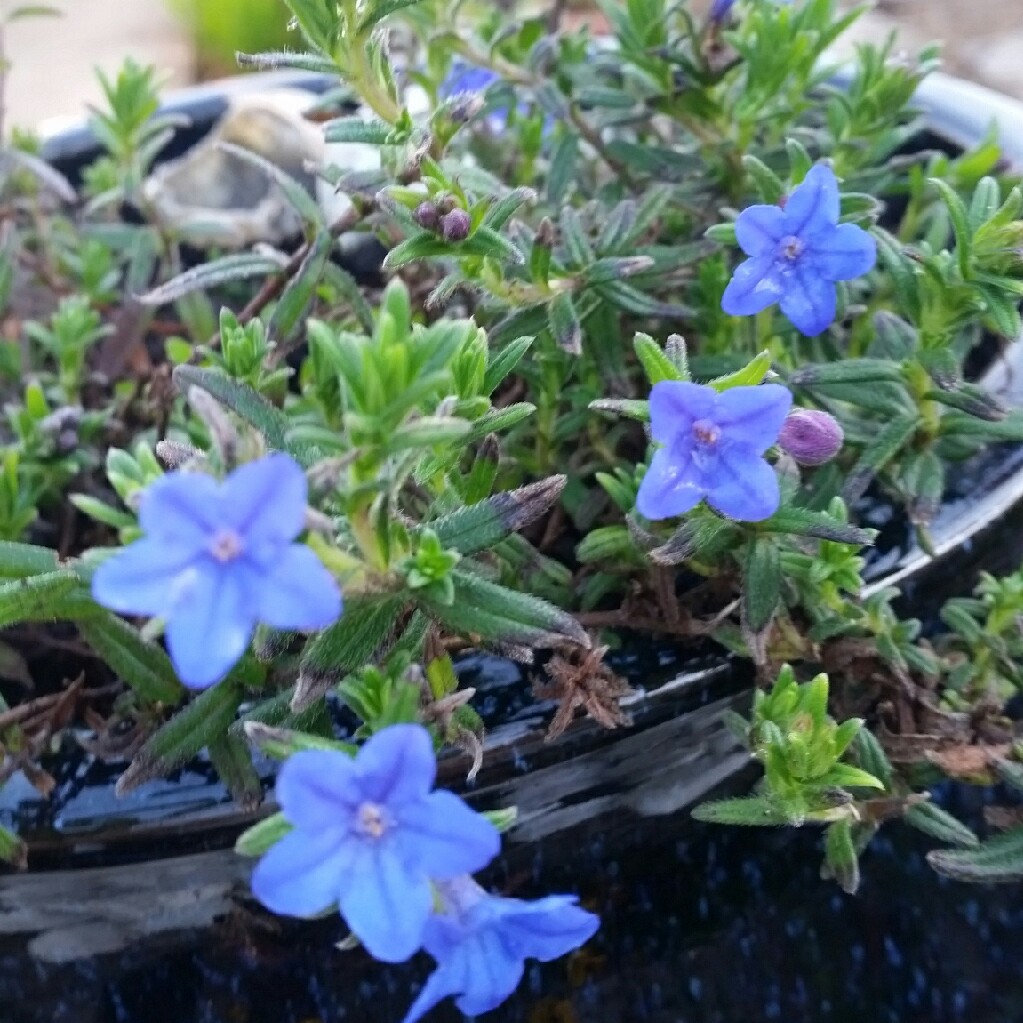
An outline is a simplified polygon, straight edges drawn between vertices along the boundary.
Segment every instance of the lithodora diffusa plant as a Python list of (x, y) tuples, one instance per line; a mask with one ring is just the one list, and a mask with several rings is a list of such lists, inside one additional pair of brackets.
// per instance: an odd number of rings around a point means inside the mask
[[(426, 949), (438, 966), (407, 1016), (411, 1022), (449, 995), (470, 1015), (491, 1009), (515, 989), (527, 959), (551, 960), (589, 940), (598, 922), (568, 894), (528, 902), (489, 894), (471, 877), (493, 860), (514, 808), (478, 813), (434, 786), (437, 752), (452, 745), (485, 762), (484, 724), (455, 669), (458, 651), (487, 649), (534, 666), (538, 692), (561, 700), (548, 737), (556, 739), (582, 710), (608, 728), (629, 722), (608, 650), (651, 639), (705, 656), (710, 645), (760, 682), (751, 719), (734, 724), (764, 774), (753, 796), (708, 804), (697, 813), (718, 823), (825, 827), (825, 868), (850, 892), (859, 884), (858, 856), (882, 822), (899, 817), (960, 850), (934, 852), (935, 865), (964, 878), (1019, 875), (1023, 845), (1013, 832), (986, 845), (927, 798), (938, 770), (983, 781), (1021, 775), (1015, 727), (1002, 711), (1020, 684), (1019, 579), (984, 579), (974, 599), (956, 595), (937, 624), (900, 617), (894, 588), (863, 588), (876, 522), (900, 523), (923, 547), (957, 465), (995, 442), (1023, 442), (1023, 418), (985, 390), (978, 375), (1021, 333), (1023, 194), (991, 141), (954, 158), (921, 146), (912, 95), (936, 60), (894, 58), (889, 47), (861, 47), (839, 86), (831, 49), (859, 12), (841, 13), (835, 0), (734, 0), (701, 17), (684, 2), (605, 0), (606, 36), (563, 28), (556, 9), (535, 15), (442, 0), (288, 0), (297, 50), (243, 56), (246, 66), (315, 69), (343, 86), (320, 103), (332, 154), (362, 147), (358, 173), (333, 165), (320, 172), (349, 202), (333, 221), (304, 186), (264, 158), (234, 146), (230, 155), (270, 178), (303, 227), (293, 249), (192, 254), (152, 213), (143, 184), (177, 120), (159, 113), (152, 72), (130, 64), (111, 81), (93, 123), (103, 151), (75, 190), (19, 136), (5, 150), (0, 261), (5, 444), (0, 486), (0, 623), (8, 628), (3, 670), (30, 688), (40, 650), (96, 654), (75, 683), (0, 710), (4, 778), (19, 768), (46, 790), (45, 752), (73, 721), (95, 756), (130, 758), (119, 792), (174, 770), (204, 750), (238, 802), (252, 809), (263, 793), (249, 750), (280, 760), (276, 812), (240, 838), (238, 851), (258, 857), (253, 892), (273, 911), (305, 917), (338, 908), (359, 944), (386, 962)], [(337, 254), (361, 232), (385, 247), (382, 272), (353, 278)], [(17, 863), (25, 847), (3, 830), (0, 855)]]

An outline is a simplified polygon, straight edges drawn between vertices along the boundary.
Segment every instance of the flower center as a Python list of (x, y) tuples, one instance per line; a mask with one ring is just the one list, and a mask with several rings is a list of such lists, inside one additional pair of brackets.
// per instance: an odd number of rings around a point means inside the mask
[(389, 826), (387, 815), (383, 807), (371, 802), (365, 802), (359, 806), (357, 813), (357, 827), (360, 832), (373, 839), (379, 839), (387, 830)]
[(716, 444), (720, 437), (720, 429), (714, 422), (705, 419), (701, 419), (694, 422), (692, 428), (692, 433), (697, 442), (703, 446), (712, 446)]
[(780, 243), (779, 250), (782, 257), (789, 262), (796, 262), (803, 252), (805, 247), (803, 241), (797, 236), (791, 235), (782, 239)]
[(232, 530), (222, 530), (215, 535), (210, 545), (210, 552), (216, 560), (225, 563), (232, 561), (239, 557), (243, 549), (243, 543), (238, 534)]

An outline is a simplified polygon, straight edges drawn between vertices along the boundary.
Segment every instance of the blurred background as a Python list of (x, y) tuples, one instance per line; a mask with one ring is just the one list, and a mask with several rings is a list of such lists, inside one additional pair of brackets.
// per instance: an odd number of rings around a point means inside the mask
[[(11, 124), (45, 129), (80, 115), (84, 106), (100, 97), (93, 69), (114, 72), (126, 56), (157, 67), (168, 87), (235, 73), (233, 52), (280, 48), (295, 41), (286, 30), (287, 10), (284, 0), (47, 0), (47, 5), (60, 12), (60, 17), (19, 17), (5, 29), (4, 50), (11, 67), (4, 98)], [(905, 49), (912, 51), (929, 40), (944, 39), (947, 70), (1023, 97), (1023, 0), (876, 0), (875, 8), (859, 25), (857, 39), (879, 39), (897, 29)], [(597, 20), (585, 8), (591, 0), (575, 0), (573, 5), (592, 27)], [(0, 0), (0, 10), (5, 15), (27, 4), (27, 0)], [(693, 0), (694, 6), (706, 7), (711, 0)], [(526, 0), (527, 6), (537, 6), (542, 0)]]

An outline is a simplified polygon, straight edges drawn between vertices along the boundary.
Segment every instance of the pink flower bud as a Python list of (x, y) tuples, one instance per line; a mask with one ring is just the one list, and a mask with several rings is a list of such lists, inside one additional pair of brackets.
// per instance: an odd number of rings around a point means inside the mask
[(471, 223), (468, 213), (461, 209), (455, 209), (441, 217), (440, 228), (442, 236), (447, 242), (459, 242), (465, 240), (469, 235)]
[(841, 449), (844, 439), (844, 433), (838, 421), (826, 411), (807, 409), (796, 409), (789, 414), (782, 427), (778, 439), (778, 446), (802, 465), (815, 466), (830, 461)]
[(427, 230), (436, 230), (440, 217), (439, 211), (434, 203), (427, 200), (419, 204), (414, 210), (412, 215), (415, 222), (421, 227)]

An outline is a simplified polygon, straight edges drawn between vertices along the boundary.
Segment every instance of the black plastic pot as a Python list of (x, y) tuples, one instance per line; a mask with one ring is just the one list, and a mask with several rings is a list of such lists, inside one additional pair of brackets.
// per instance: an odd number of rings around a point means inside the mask
[[(604, 928), (597, 944), (612, 960), (603, 966), (583, 962), (573, 1000), (578, 1018), (603, 1021), (775, 1019), (784, 1001), (786, 1020), (849, 1020), (837, 989), (826, 999), (804, 996), (814, 968), (827, 972), (829, 986), (845, 983), (828, 963), (777, 972), (804, 985), (803, 1003), (771, 996), (768, 977), (756, 989), (728, 985), (733, 964), (712, 947), (719, 941), (758, 970), (731, 918), (706, 904), (721, 896), (736, 913), (773, 918), (776, 936), (746, 920), (766, 961), (779, 954), (788, 903), (802, 928), (829, 926), (801, 913), (792, 885), (810, 888), (806, 900), (842, 898), (815, 890), (816, 859), (807, 836), (708, 830), (689, 823), (683, 810), (740, 775), (749, 761), (723, 725), (724, 713), (747, 703), (750, 677), (741, 664), (713, 655), (681, 664), (649, 645), (618, 663), (638, 690), (625, 704), (634, 724), (612, 733), (582, 721), (550, 745), (542, 740), (551, 709), (531, 701), (521, 669), (493, 658), (468, 658), (460, 668), (487, 716), (500, 721), (489, 731), (484, 768), (467, 796), (478, 807), (517, 805), (521, 823), (508, 835), (500, 880), (509, 891), (579, 889), (603, 910)], [(106, 767), (83, 758), (68, 760), (55, 803), (48, 808), (10, 783), (0, 794), (0, 812), (13, 817), (30, 847), (30, 873), (0, 877), (0, 1007), (9, 1004), (4, 986), (15, 992), (13, 1023), (46, 1019), (217, 1020), (234, 1018), (227, 1008), (198, 1011), (202, 998), (239, 1002), (250, 1020), (330, 1019), (387, 1020), (400, 1018), (414, 971), (382, 970), (356, 952), (338, 963), (328, 936), (339, 936), (337, 922), (283, 931), (283, 941), (243, 912), (248, 865), (229, 850), (234, 837), (253, 817), (236, 810), (202, 764), (115, 802), (111, 785), (123, 765)], [(1020, 561), (1023, 515), (1023, 450), (1000, 447), (963, 468), (956, 495), (932, 525), (936, 557), (897, 542), (873, 563), (870, 589), (897, 584), (912, 605), (947, 590), (965, 591), (977, 566)], [(999, 122), (1007, 156), (1023, 166), (1023, 108), (980, 88), (936, 75), (920, 93), (932, 133), (956, 146), (980, 140), (992, 118)], [(229, 91), (272, 85), (323, 86), (316, 76), (272, 75), (183, 91), (167, 108), (191, 114), (197, 130), (179, 141), (190, 145), (223, 109)], [(880, 884), (895, 898), (912, 884), (944, 886), (935, 876), (918, 879), (919, 845), (888, 854)], [(531, 991), (561, 997), (570, 986), (558, 965), (542, 970), (494, 1021), (524, 1018)], [(1022, 358), (1016, 346), (985, 377), (1003, 400), (1023, 406)], [(91, 152), (88, 134), (77, 130), (48, 141), (45, 153), (61, 170), (73, 172)], [(440, 764), (441, 783), (463, 790), (466, 759), (451, 755)], [(91, 1016), (72, 997), (74, 984), (107, 1001)], [(706, 1008), (698, 988), (717, 969), (717, 1008)], [(930, 1015), (875, 1017), (937, 1021), (961, 1017), (934, 1008)], [(79, 1015), (61, 1015), (52, 992), (65, 992)], [(687, 927), (706, 934), (707, 949), (689, 943)], [(198, 1003), (177, 997), (182, 985), (192, 984)], [(550, 1002), (544, 1019), (572, 1018)], [(959, 1003), (951, 988), (943, 995), (951, 1013)], [(946, 952), (942, 937), (927, 930), (927, 940)], [(274, 964), (280, 955), (288, 961), (284, 977)], [(776, 895), (761, 890), (768, 875)], [(701, 957), (719, 963), (704, 972)], [(811, 940), (830, 949), (831, 937)]]

